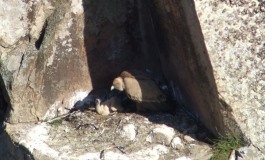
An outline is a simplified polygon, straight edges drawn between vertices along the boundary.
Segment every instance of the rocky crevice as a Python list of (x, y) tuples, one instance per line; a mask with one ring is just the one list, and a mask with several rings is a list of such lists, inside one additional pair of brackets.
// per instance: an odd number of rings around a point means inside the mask
[[(226, 98), (220, 96), (220, 92), (225, 93), (220, 86), (222, 80), (217, 73), (224, 73), (219, 68), (218, 62), (225, 61), (227, 57), (216, 58), (211, 46), (205, 45), (204, 40), (209, 44), (209, 35), (203, 36), (202, 32), (205, 26), (201, 27), (197, 14), (201, 17), (204, 13), (196, 11), (195, 1), (189, 0), (182, 0), (178, 1), (170, 0), (161, 1), (157, 0), (153, 1), (131, 0), (92, 0), (76, 1), (72, 0), (46, 1), (31, 1), (15, 3), (11, 0), (7, 2), (0, 2), (0, 7), (10, 7), (12, 11), (0, 10), (0, 17), (4, 22), (9, 21), (5, 27), (0, 25), (1, 29), (5, 29), (5, 35), (0, 35), (1, 79), (1, 86), (0, 117), (4, 120), (3, 115), (7, 114), (7, 121), (12, 123), (31, 122), (48, 119), (67, 112), (79, 100), (83, 100), (92, 89), (109, 89), (113, 79), (124, 70), (136, 69), (141, 70), (149, 70), (156, 76), (167, 81), (168, 86), (173, 90), (173, 97), (177, 105), (187, 111), (197, 119), (201, 120), (210, 131), (216, 135), (231, 133), (245, 137), (241, 130), (243, 124), (239, 128), (235, 115), (236, 111), (231, 104), (227, 103)], [(231, 42), (227, 47), (237, 44), (232, 40), (243, 40), (245, 35), (240, 36), (230, 28), (231, 36), (227, 37)], [(216, 11), (219, 1), (211, 4), (213, 8), (212, 11)], [(256, 38), (253, 42), (260, 45), (260, 38)], [(261, 2), (257, 13), (263, 12)], [(257, 28), (252, 28), (252, 34), (257, 33)], [(11, 27), (18, 23), (19, 30)], [(257, 12), (254, 10), (244, 15), (248, 15)], [(257, 56), (261, 59), (262, 49)], [(201, 24), (206, 24), (207, 21), (200, 20)], [(233, 8), (235, 2), (229, 1)], [(221, 35), (227, 31), (217, 32)], [(217, 50), (223, 48), (218, 45)], [(7, 16), (15, 18), (10, 20)], [(245, 6), (238, 3), (239, 7)], [(22, 137), (16, 137), (17, 141)], [(201, 0), (196, 0), (197, 4)]]

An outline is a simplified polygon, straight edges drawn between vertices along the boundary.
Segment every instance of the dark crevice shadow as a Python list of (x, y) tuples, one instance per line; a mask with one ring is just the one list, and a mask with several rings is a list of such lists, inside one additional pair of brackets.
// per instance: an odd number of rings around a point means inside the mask
[(158, 54), (156, 52), (146, 51), (146, 40), (143, 36), (143, 28), (140, 24), (139, 9), (135, 0), (100, 0), (96, 1), (90, 0), (83, 0), (83, 4), (85, 13), (84, 22), (85, 20), (84, 36), (84, 40), (86, 48), (87, 57), (92, 84), (94, 89), (103, 89), (110, 88), (113, 79), (119, 75), (124, 70), (132, 70), (130, 69), (144, 70), (148, 69), (157, 72), (158, 75), (162, 74), (161, 66)]
[(4, 131), (0, 133), (0, 159), (7, 160), (35, 160), (35, 159), (28, 149), (22, 145), (19, 144), (15, 142), (13, 142), (9, 135), (5, 132), (7, 131)]
[(8, 118), (12, 109), (11, 103), (10, 102), (10, 98), (6, 89), (3, 78), (2, 79), (2, 75), (0, 75), (0, 131), (3, 130), (4, 130), (4, 120), (5, 122)]
[(10, 98), (6, 89), (2, 75), (0, 75), (0, 159), (7, 160), (34, 160), (34, 158), (33, 156), (27, 148), (15, 142), (13, 142), (11, 138), (5, 130), (5, 121), (7, 121), (9, 117), (11, 111), (13, 110), (10, 102)]

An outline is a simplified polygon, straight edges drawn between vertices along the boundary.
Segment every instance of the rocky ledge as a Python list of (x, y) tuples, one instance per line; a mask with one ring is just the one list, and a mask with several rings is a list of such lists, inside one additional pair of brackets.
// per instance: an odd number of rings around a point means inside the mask
[(35, 159), (61, 159), (68, 160), (77, 159), (84, 160), (91, 159), (95, 160), (100, 159), (140, 159), (174, 159), (178, 160), (191, 159), (209, 159), (212, 155), (211, 145), (206, 142), (210, 139), (210, 135), (204, 127), (199, 123), (189, 118), (185, 112), (179, 111), (176, 115), (172, 115), (163, 113), (151, 114), (121, 113), (116, 113), (106, 116), (99, 115), (92, 111), (83, 111), (85, 112), (75, 111), (63, 120), (55, 121), (51, 123), (44, 122), (35, 124), (28, 123), (12, 125), (8, 123), (6, 129), (13, 140), (26, 147)]

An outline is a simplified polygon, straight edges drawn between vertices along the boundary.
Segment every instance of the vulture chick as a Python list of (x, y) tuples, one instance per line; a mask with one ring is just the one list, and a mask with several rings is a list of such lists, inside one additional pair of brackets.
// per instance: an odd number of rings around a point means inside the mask
[(114, 79), (113, 82), (111, 89), (115, 89), (120, 91), (125, 92), (128, 98), (137, 103), (136, 104), (137, 111), (150, 111), (161, 112), (159, 111), (165, 112), (170, 111), (172, 110), (172, 106), (168, 105), (166, 96), (159, 87), (157, 83), (152, 79), (148, 73), (137, 71), (123, 71), (120, 76)]
[(123, 111), (123, 109), (121, 105), (121, 100), (117, 97), (111, 97), (111, 98), (104, 100), (106, 101), (101, 102), (101, 101), (98, 97), (95, 101), (95, 105), (96, 105), (95, 107), (98, 114), (103, 115), (108, 115), (112, 112), (119, 112)]

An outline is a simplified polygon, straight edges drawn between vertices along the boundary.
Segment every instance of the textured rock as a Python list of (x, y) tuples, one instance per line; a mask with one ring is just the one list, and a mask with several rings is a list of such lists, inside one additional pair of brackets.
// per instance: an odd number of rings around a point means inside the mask
[(189, 147), (190, 153), (190, 154), (189, 158), (193, 160), (194, 160), (210, 159), (211, 158), (213, 154), (212, 155), (212, 150), (210, 146), (209, 148), (209, 146), (205, 144), (205, 145), (202, 144), (198, 145), (194, 144), (196, 145), (192, 145)]
[(33, 157), (29, 151), (24, 146), (17, 143), (13, 141), (9, 135), (5, 132), (1, 132), (0, 135), (0, 155), (1, 159), (10, 160), (15, 160), (13, 159), (20, 160), (32, 160), (33, 158)]
[(179, 150), (184, 148), (184, 145), (182, 143), (180, 138), (178, 137), (176, 137), (172, 139), (171, 146), (172, 148), (177, 149)]
[(1, 22), (0, 26), (1, 30), (0, 35), (0, 46), (3, 47), (8, 47), (13, 45), (17, 42), (18, 42), (20, 38), (25, 37), (28, 32), (27, 13), (27, 4), (22, 1), (18, 1), (12, 0), (10, 1), (1, 1), (0, 4), (0, 18)]
[(127, 139), (132, 141), (133, 140), (136, 138), (137, 132), (135, 126), (132, 124), (128, 124), (124, 126), (123, 126), (121, 131), (120, 132), (121, 136)]
[(148, 136), (146, 139), (148, 142), (155, 143), (163, 144), (168, 145), (170, 144), (172, 140), (174, 135), (175, 135), (175, 133), (174, 129), (171, 128), (166, 126), (167, 125), (162, 125), (152, 130), (152, 131)]
[(160, 56), (163, 69), (165, 76), (172, 86), (172, 87), (176, 94), (175, 99), (183, 108), (191, 109), (196, 118), (200, 119), (214, 134), (218, 135), (227, 131), (224, 121), (224, 115), (221, 113), (227, 109), (220, 105), (212, 68), (209, 57), (207, 53), (206, 47), (203, 41), (203, 37), (195, 10), (193, 0), (179, 0), (181, 1), (169, 0), (163, 1), (155, 0), (154, 5), (155, 15), (153, 15), (154, 22), (157, 22), (158, 44), (158, 50), (160, 50)]
[(188, 135), (185, 135), (184, 138), (188, 143), (195, 141), (195, 139)]
[[(205, 145), (196, 140), (193, 142), (197, 144), (188, 144), (182, 138), (183, 148), (182, 150), (171, 149), (173, 147), (153, 142), (146, 142), (146, 136), (148, 136), (150, 132), (158, 128), (166, 131), (171, 130), (175, 131), (178, 136), (183, 138), (183, 134), (174, 128), (171, 127), (159, 126), (155, 123), (149, 121), (149, 123), (142, 123), (146, 121), (146, 117), (134, 113), (130, 114), (118, 113), (111, 116), (103, 116), (99, 115), (95, 112), (89, 111), (84, 112), (73, 112), (70, 117), (60, 123), (54, 123), (50, 124), (45, 122), (37, 124), (32, 123), (14, 124), (7, 124), (6, 130), (9, 135), (18, 145), (23, 146), (28, 149), (28, 152), (21, 152), (34, 156), (35, 159), (47, 159), (51, 160), (62, 159), (67, 160), (78, 159), (93, 159), (97, 160), (104, 159), (122, 159), (141, 160), (150, 159), (154, 160), (165, 159), (175, 159), (184, 156), (188, 159), (192, 152), (192, 156), (196, 155), (196, 152), (200, 152), (200, 155), (206, 155), (205, 148), (207, 147), (200, 147), (201, 145)], [(122, 139), (119, 133), (120, 128), (137, 128), (137, 136), (130, 142), (126, 137)], [(170, 123), (174, 122), (173, 116), (168, 114), (149, 115), (147, 119), (153, 119), (154, 117), (163, 119), (166, 122)], [(185, 114), (181, 113), (177, 118), (180, 125)], [(211, 146), (207, 145), (209, 149)]]
[(265, 151), (264, 125), (265, 116), (264, 107), (265, 84), (264, 77), (264, 28), (260, 26), (264, 23), (264, 1), (217, 1), (189, 0), (174, 1), (174, 0), (161, 1), (157, 0), (154, 6), (158, 16), (155, 17), (159, 24), (158, 30), (160, 41), (161, 59), (164, 72), (169, 81), (178, 84), (181, 92), (187, 96), (186, 101), (182, 106), (190, 108), (198, 117), (215, 135), (222, 134), (232, 133), (243, 137), (263, 152)]
[[(65, 108), (69, 108), (73, 106), (75, 102), (84, 98), (92, 88), (84, 45), (84, 39), (83, 34), (84, 24), (82, 14), (82, 10), (77, 11), (78, 7), (66, 1), (17, 1), (13, 0), (11, 1), (1, 1), (1, 7), (0, 20), (6, 23), (0, 26), (1, 33), (0, 35), (1, 73), (3, 81), (1, 88), (5, 91), (4, 95), (6, 101), (9, 105), (9, 116), (8, 120), (13, 123), (35, 121), (57, 115), (65, 112)], [(48, 115), (44, 114), (49, 110)]]
[(265, 154), (265, 134), (263, 134), (265, 129), (264, 122), (265, 124), (265, 44), (264, 46), (265, 36), (264, 19), (264, 9), (265, 5), (264, 1), (258, 1), (254, 0), (246, 1), (218, 1), (211, 0), (206, 2), (201, 0), (195, 0), (196, 8), (204, 36), (210, 60), (213, 67), (213, 70), (219, 94), (219, 98), (231, 107), (233, 116), (243, 133), (250, 142)]

